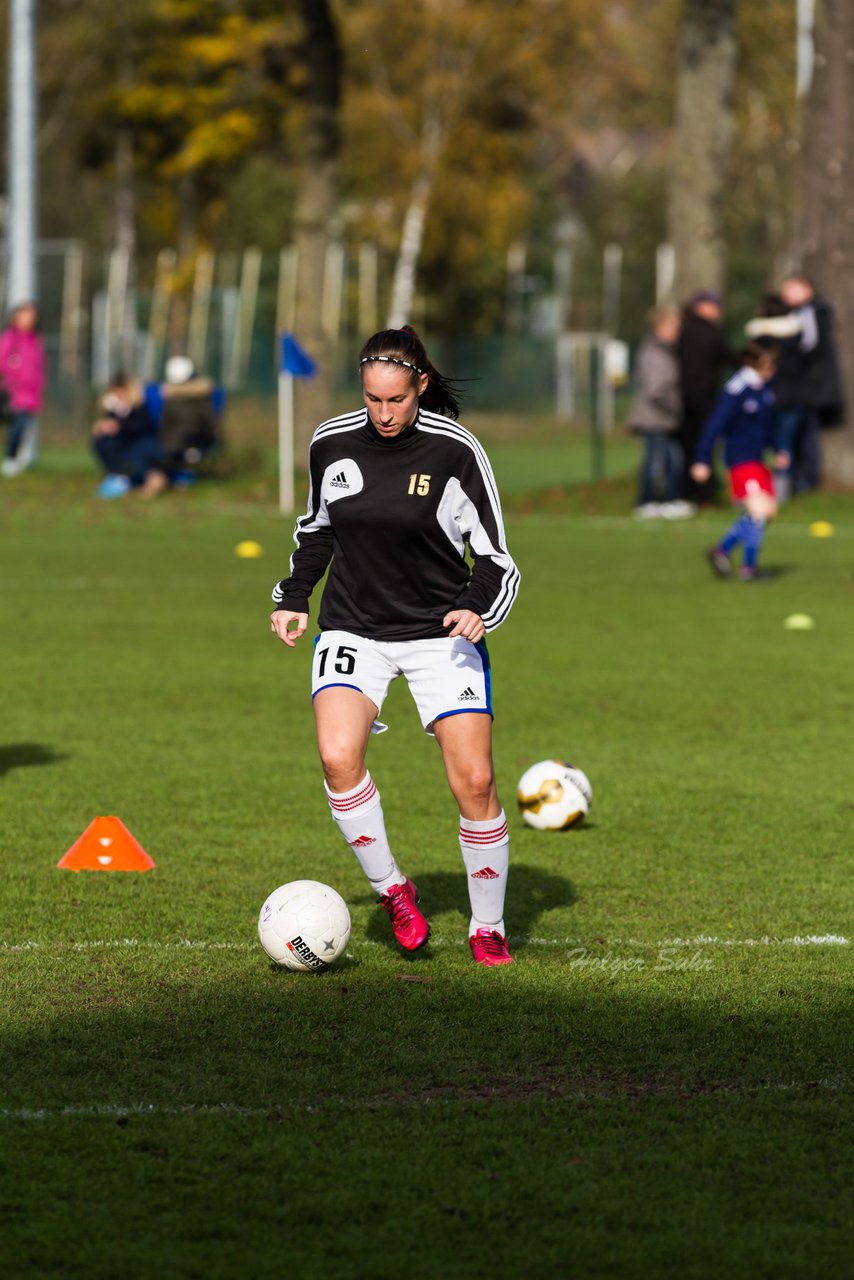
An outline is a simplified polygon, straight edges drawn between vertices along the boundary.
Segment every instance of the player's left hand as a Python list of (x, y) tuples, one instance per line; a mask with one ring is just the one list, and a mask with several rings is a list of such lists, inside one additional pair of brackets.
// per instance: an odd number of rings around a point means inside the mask
[(791, 455), (786, 451), (781, 451), (776, 452), (775, 459), (775, 466), (777, 470), (785, 471), (789, 469), (791, 462)]
[(693, 480), (697, 483), (703, 483), (709, 479), (711, 475), (711, 468), (707, 464), (700, 462), (695, 462), (690, 469), (690, 474)]
[(461, 636), (473, 643), (477, 643), (485, 635), (485, 626), (480, 616), (470, 610), (462, 609), (457, 609), (449, 612), (445, 615), (442, 626), (453, 627), (449, 634), (450, 638)]

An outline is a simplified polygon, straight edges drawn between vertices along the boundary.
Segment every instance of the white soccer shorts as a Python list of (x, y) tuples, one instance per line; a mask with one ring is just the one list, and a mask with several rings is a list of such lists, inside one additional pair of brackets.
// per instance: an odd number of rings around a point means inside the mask
[[(384, 642), (358, 636), (345, 631), (325, 631), (316, 638), (312, 670), (312, 699), (323, 689), (339, 686), (353, 688), (365, 694), (376, 705), (378, 717), (392, 680), (401, 675), (405, 677), (426, 733), (431, 734), (436, 720), (466, 712), (492, 714), (491, 681), (489, 656), (484, 640), (474, 644), (462, 637), (447, 637), (410, 641)], [(377, 719), (372, 727), (375, 733), (383, 732), (387, 727)]]

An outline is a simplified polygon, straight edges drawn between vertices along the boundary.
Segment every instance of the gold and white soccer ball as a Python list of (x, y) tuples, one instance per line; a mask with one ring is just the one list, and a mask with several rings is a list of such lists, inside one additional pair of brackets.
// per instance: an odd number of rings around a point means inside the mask
[(347, 903), (331, 886), (312, 880), (297, 880), (278, 887), (266, 899), (259, 914), (258, 931), (261, 944), (269, 957), (279, 966), (296, 971), (321, 971), (333, 965), (345, 951), (351, 935), (351, 921)]
[(592, 804), (592, 787), (585, 773), (569, 763), (553, 760), (545, 760), (532, 765), (520, 778), (517, 789), (517, 801), (524, 820), (531, 827), (544, 830), (566, 830), (581, 825)]

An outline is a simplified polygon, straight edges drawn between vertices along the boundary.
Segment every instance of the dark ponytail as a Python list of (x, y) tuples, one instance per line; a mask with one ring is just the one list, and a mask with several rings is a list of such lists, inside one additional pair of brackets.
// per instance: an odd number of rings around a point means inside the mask
[(410, 326), (406, 325), (399, 329), (387, 329), (374, 334), (364, 345), (359, 356), (360, 372), (365, 364), (374, 362), (397, 364), (409, 370), (413, 381), (421, 374), (428, 374), (428, 385), (420, 397), (420, 403), (424, 409), (455, 419), (459, 418), (461, 390), (456, 383), (439, 372), (430, 361), (423, 343), (415, 331)]

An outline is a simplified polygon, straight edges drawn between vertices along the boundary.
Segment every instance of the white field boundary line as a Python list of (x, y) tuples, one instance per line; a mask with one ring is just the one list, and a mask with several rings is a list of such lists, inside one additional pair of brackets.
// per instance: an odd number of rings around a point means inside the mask
[[(591, 946), (629, 947), (643, 949), (716, 947), (743, 948), (768, 947), (845, 947), (851, 945), (849, 937), (833, 934), (807, 934), (784, 937), (765, 935), (755, 938), (732, 938), (709, 935), (682, 938), (676, 937), (653, 941), (625, 938), (581, 938), (577, 937), (549, 938), (525, 935), (511, 935), (508, 940), (512, 944), (543, 948)], [(69, 942), (46, 943), (28, 939), (20, 943), (0, 942), (0, 953), (57, 952), (79, 952), (103, 950), (224, 951), (255, 951), (259, 945), (253, 941), (228, 941), (183, 939), (171, 940), (149, 940), (133, 938), (120, 938)], [(430, 944), (434, 948), (463, 946), (466, 939), (433, 937)], [(386, 943), (360, 937), (358, 946), (386, 948)]]
[[(363, 1100), (329, 1098), (317, 1103), (283, 1103), (268, 1107), (250, 1107), (234, 1103), (167, 1105), (148, 1103), (76, 1105), (39, 1108), (0, 1108), (0, 1122), (44, 1122), (68, 1119), (82, 1120), (148, 1118), (153, 1119), (226, 1117), (249, 1119), (264, 1118), (290, 1113), (319, 1113), (331, 1111), (355, 1112), (365, 1110), (395, 1110), (448, 1105), (458, 1102), (481, 1105), (514, 1101), (499, 1094), (492, 1098), (481, 1096), (467, 1096), (463, 1090), (458, 1098), (452, 1096), (399, 1099), (368, 1098)], [(707, 1091), (709, 1095), (735, 1096), (786, 1093), (801, 1091), (848, 1091), (852, 1083), (841, 1076), (821, 1079), (768, 1082), (757, 1084), (729, 1084), (711, 1085)], [(546, 1096), (546, 1100), (562, 1101), (615, 1097), (614, 1090), (587, 1088), (567, 1089)], [(679, 1096), (686, 1091), (686, 1087), (674, 1085), (654, 1088), (650, 1097)]]

